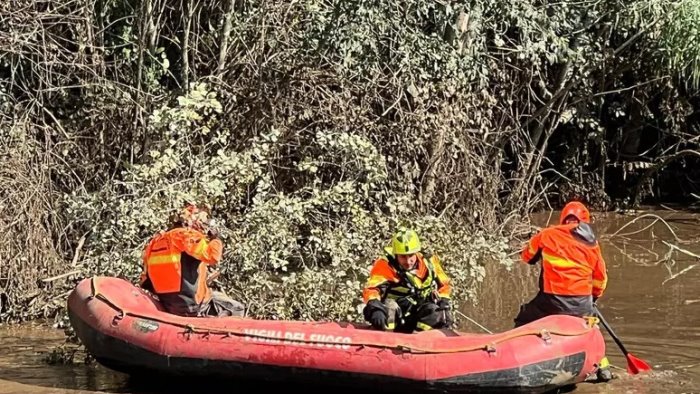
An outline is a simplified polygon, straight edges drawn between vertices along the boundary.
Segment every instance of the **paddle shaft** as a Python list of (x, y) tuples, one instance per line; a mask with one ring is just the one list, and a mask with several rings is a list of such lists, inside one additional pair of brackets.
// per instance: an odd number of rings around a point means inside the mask
[(598, 308), (594, 304), (594, 308), (601, 322), (612, 338), (626, 356), (628, 355), (628, 352), (622, 343), (617, 336), (613, 331), (606, 321), (601, 313)]

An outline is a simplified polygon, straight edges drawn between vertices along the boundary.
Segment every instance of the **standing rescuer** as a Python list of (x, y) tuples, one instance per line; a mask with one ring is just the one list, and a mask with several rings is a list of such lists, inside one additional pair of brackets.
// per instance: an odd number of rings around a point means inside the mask
[(175, 215), (170, 229), (156, 234), (149, 242), (144, 252), (143, 259), (144, 269), (141, 275), (140, 283), (143, 288), (156, 294), (166, 310), (171, 313), (183, 316), (244, 316), (244, 305), (232, 299), (222, 292), (212, 291), (207, 284), (208, 266), (215, 266), (222, 258), (223, 245), (216, 230), (210, 227), (205, 235), (204, 228), (208, 220), (208, 212), (190, 204)]
[[(599, 244), (590, 225), (590, 213), (582, 202), (573, 201), (565, 205), (560, 216), (560, 223), (544, 229), (531, 238), (521, 253), (522, 262), (533, 265), (542, 260), (538, 294), (529, 302), (521, 306), (520, 310), (514, 321), (517, 327), (549, 315), (560, 314), (579, 316), (594, 316), (593, 304), (605, 291), (608, 279), (605, 261), (602, 256)], [(602, 359), (598, 376), (602, 380), (609, 380), (611, 376), (607, 358)]]
[(437, 256), (425, 254), (421, 251), (421, 243), (415, 231), (403, 228), (394, 234), (390, 246), (386, 247), (383, 255), (375, 260), (363, 293), (363, 298), (366, 305), (363, 312), (365, 318), (376, 329), (403, 332), (423, 331), (435, 328), (451, 328), (453, 322), (450, 309), (451, 285), (449, 277), (445, 274)]

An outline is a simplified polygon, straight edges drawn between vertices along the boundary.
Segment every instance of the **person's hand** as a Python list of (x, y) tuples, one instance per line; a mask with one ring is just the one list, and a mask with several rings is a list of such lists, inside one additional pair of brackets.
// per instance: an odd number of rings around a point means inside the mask
[(365, 308), (364, 314), (366, 318), (374, 328), (384, 330), (387, 324), (388, 312), (386, 308), (382, 302), (378, 300), (374, 299), (369, 301)]
[(445, 298), (441, 298), (438, 302), (438, 310), (443, 311), (445, 319), (445, 328), (452, 328), (454, 323), (451, 312), (451, 304), (449, 299)]
[(387, 318), (386, 313), (385, 313), (381, 310), (376, 309), (372, 313), (370, 317), (370, 322), (372, 326), (376, 329), (384, 330), (386, 328), (387, 322)]
[(211, 240), (218, 239), (219, 239), (220, 236), (219, 231), (216, 227), (209, 227), (207, 231), (207, 235)]
[(452, 315), (450, 310), (444, 310), (445, 316), (445, 328), (450, 329), (452, 328), (454, 324), (454, 319), (453, 321)]

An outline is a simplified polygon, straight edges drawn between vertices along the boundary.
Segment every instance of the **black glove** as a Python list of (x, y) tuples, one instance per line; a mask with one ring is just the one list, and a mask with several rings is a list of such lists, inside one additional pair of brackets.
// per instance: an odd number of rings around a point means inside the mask
[(527, 264), (531, 265), (535, 265), (542, 257), (542, 249), (538, 249), (538, 250), (533, 256), (527, 263)]
[(599, 297), (593, 296), (592, 298), (593, 304), (596, 304), (597, 300), (599, 299)]
[(445, 328), (452, 328), (452, 327), (454, 323), (451, 312), (451, 304), (449, 299), (445, 298), (441, 298), (437, 303), (439, 310), (444, 312), (445, 320)]
[(440, 298), (437, 304), (440, 310), (450, 310), (451, 308), (451, 304), (449, 299), (445, 298)]
[(364, 316), (367, 321), (369, 321), (374, 328), (384, 330), (387, 324), (388, 313), (386, 308), (383, 303), (376, 299), (370, 301), (365, 307), (364, 312)]

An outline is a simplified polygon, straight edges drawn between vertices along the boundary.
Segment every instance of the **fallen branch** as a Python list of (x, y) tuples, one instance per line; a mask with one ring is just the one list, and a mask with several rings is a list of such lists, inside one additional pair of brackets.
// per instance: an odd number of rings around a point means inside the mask
[(690, 266), (689, 266), (677, 273), (666, 279), (662, 282), (662, 286), (669, 281), (674, 279), (685, 273), (698, 266), (698, 264), (694, 264)]
[(658, 219), (657, 219), (652, 222), (652, 223), (641, 229), (636, 231), (627, 233), (619, 234), (615, 233), (615, 235), (622, 236), (628, 236), (637, 234), (642, 232), (648, 229), (654, 225), (660, 220)]
[[(620, 234), (621, 231), (632, 224), (638, 220), (645, 218), (650, 217), (657, 219), (653, 224), (660, 221), (667, 227), (677, 242), (684, 243), (688, 243), (692, 241), (688, 241), (680, 239), (670, 225), (662, 218), (657, 215), (653, 214), (644, 214), (632, 220), (620, 228), (612, 234), (604, 236), (600, 238), (604, 238), (608, 237), (611, 238), (618, 235), (626, 235), (624, 234)], [(635, 234), (639, 232), (627, 233), (630, 234)], [(649, 227), (648, 225), (645, 229)]]
[(700, 255), (694, 253), (679, 247), (673, 244), (671, 244), (665, 241), (661, 241), (666, 245), (669, 246), (672, 250), (676, 250), (682, 253), (695, 258), (700, 259)]
[(79, 274), (82, 271), (78, 270), (74, 270), (69, 272), (52, 277), (42, 279), (42, 282), (47, 283), (53, 282), (53, 281), (67, 277), (73, 275)]
[(65, 298), (68, 297), (73, 290), (74, 289), (72, 289), (65, 292), (53, 297), (52, 300), (52, 301)]
[(78, 260), (79, 256), (79, 254), (84, 244), (86, 239), (86, 235), (83, 235), (80, 239), (74, 253), (74, 257), (73, 257), (71, 265), (75, 266)]

